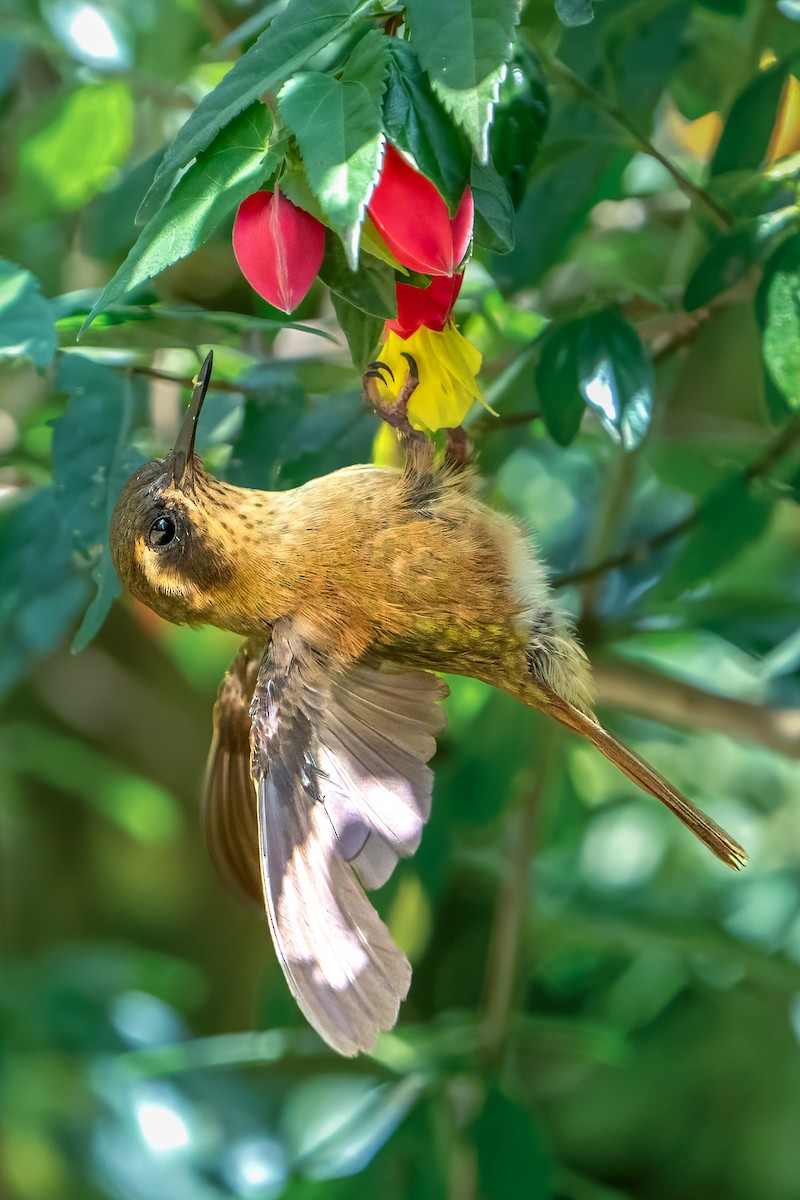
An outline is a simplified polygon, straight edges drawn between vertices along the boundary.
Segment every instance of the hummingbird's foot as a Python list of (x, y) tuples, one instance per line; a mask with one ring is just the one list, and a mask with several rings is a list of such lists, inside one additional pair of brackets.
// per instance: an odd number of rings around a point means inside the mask
[(374, 381), (379, 380), (386, 387), (390, 386), (386, 374), (395, 383), (395, 377), (389, 365), (377, 359), (370, 363), (363, 377), (364, 396), (381, 418), (404, 437), (419, 437), (420, 433), (410, 425), (407, 408), (409, 399), (420, 381), (416, 362), (412, 355), (402, 352), (409, 365), (409, 370), (399, 391), (396, 399), (386, 399), (380, 394)]

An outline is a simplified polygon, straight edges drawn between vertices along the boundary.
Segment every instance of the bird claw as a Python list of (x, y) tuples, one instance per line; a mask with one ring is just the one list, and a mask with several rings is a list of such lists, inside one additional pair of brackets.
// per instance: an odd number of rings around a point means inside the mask
[(372, 380), (379, 379), (384, 386), (388, 386), (387, 381), (383, 374), (385, 370), (394, 382), (395, 377), (389, 365), (378, 359), (370, 362), (363, 376), (363, 384), (364, 398), (387, 424), (405, 437), (417, 437), (417, 433), (409, 423), (407, 409), (408, 402), (419, 382), (419, 375), (416, 360), (408, 353), (402, 351), (402, 356), (407, 360), (409, 369), (396, 399), (386, 399), (380, 395)]

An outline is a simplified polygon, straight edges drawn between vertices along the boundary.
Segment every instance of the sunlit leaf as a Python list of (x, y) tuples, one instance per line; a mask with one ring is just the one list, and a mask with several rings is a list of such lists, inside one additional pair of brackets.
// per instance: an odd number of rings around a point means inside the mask
[(791, 408), (800, 407), (800, 236), (796, 235), (786, 241), (767, 262), (756, 300), (756, 311), (762, 331), (762, 349), (765, 367), (770, 381)]
[(181, 179), (167, 201), (143, 230), (125, 261), (101, 294), (87, 319), (87, 325), (109, 305), (120, 299), (125, 293), (143, 284), (202, 245), (222, 220), (267, 178), (274, 163), (267, 149), (272, 123), (268, 108), (259, 103), (250, 106), (219, 134)]
[(432, 83), (438, 97), (467, 135), (481, 162), (488, 158), (488, 131), (502, 78), (511, 53), (513, 31), (518, 18), (518, 0), (497, 0), (488, 6), (481, 0), (442, 0), (433, 6), (426, 0), (411, 0), (407, 5), (407, 17), (413, 46)]

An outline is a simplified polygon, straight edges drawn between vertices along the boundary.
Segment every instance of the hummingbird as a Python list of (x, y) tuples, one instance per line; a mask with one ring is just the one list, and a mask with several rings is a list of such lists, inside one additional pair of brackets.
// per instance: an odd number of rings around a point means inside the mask
[(210, 856), (223, 884), (265, 911), (285, 980), (307, 1019), (329, 1045), (347, 1057), (374, 1048), (379, 1033), (393, 1027), (410, 984), (411, 968), (365, 893), (385, 883), (399, 860), (415, 853), (431, 808), (433, 773), (428, 765), (446, 721), (440, 703), (449, 691), (438, 672), (472, 677), (504, 690), (592, 743), (638, 786), (664, 803), (723, 862), (738, 869), (748, 858), (741, 846), (640, 757), (606, 730), (593, 715), (590, 667), (566, 617), (551, 594), (546, 571), (525, 529), (481, 501), (476, 473), (438, 460), (429, 437), (411, 427), (406, 406), (420, 376), (410, 354), (408, 375), (390, 401), (381, 394), (389, 368), (377, 360), (364, 375), (364, 397), (396, 431), (405, 453), (404, 468), (353, 465), (279, 493), (240, 488), (213, 477), (194, 451), (196, 431), (214, 360), (207, 354), (172, 452), (137, 469), (123, 489), (110, 522), (110, 549), (117, 572), (132, 594), (170, 622), (215, 625), (245, 639), (218, 691), (203, 800), (203, 819)]

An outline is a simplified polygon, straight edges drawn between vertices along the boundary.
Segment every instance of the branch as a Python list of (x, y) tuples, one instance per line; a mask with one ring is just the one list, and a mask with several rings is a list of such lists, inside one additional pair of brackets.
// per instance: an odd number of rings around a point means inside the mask
[(624, 709), (646, 718), (691, 729), (701, 728), (720, 732), (733, 738), (757, 743), (793, 759), (800, 759), (800, 708), (774, 708), (710, 693), (684, 682), (666, 676), (649, 667), (629, 664), (618, 659), (601, 659), (593, 662), (593, 675), (598, 688), (598, 703)]
[[(627, 549), (592, 565), (556, 576), (552, 582), (553, 588), (560, 588), (589, 580), (615, 569), (627, 566), (633, 563), (646, 561), (654, 552), (689, 530), (701, 514), (705, 506), (701, 503), (689, 514), (648, 539), (634, 544)], [(748, 483), (767, 474), (791, 448), (800, 435), (800, 413), (794, 416), (769, 446), (750, 464), (742, 471), (742, 476)]]
[(669, 172), (678, 187), (692, 203), (703, 210), (723, 232), (729, 232), (733, 225), (733, 218), (714, 198), (709, 192), (691, 180), (646, 137), (637, 130), (627, 113), (613, 104), (577, 75), (559, 59), (543, 53), (543, 58), (551, 71), (562, 78), (582, 99), (592, 104), (629, 134), (640, 149), (655, 159)]

